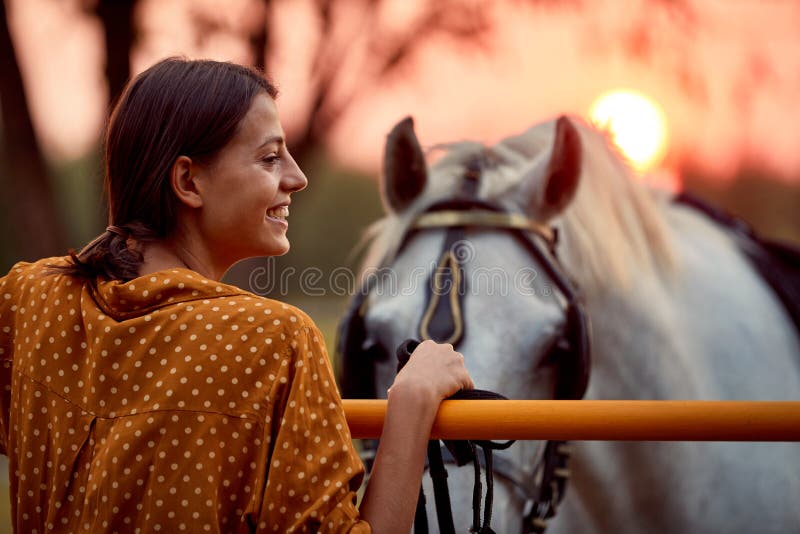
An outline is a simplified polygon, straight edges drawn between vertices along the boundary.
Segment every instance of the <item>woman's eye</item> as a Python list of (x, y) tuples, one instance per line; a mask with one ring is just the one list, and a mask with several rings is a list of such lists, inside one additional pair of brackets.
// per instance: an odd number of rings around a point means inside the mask
[(275, 154), (271, 154), (271, 155), (266, 156), (263, 158), (261, 158), (261, 162), (266, 165), (272, 165), (277, 164), (280, 160), (280, 156), (279, 156)]

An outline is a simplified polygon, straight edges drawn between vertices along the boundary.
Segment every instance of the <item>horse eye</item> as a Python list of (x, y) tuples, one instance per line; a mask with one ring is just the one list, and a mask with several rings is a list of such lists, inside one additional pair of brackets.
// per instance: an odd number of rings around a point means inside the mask
[(569, 341), (566, 337), (560, 336), (562, 337), (555, 338), (544, 355), (539, 361), (536, 366), (536, 369), (558, 364), (565, 353), (571, 351), (571, 345)]

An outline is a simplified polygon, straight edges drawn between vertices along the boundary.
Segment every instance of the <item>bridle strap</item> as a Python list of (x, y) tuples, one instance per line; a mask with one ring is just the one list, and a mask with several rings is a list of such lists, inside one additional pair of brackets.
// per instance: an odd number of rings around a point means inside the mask
[[(481, 534), (495, 534), (491, 527), (491, 521), (493, 506), (494, 484), (494, 478), (495, 469), (493, 465), (493, 450), (504, 450), (511, 446), (515, 441), (513, 440), (502, 443), (491, 441), (480, 440), (468, 442), (472, 448), (475, 474), (475, 481), (473, 491), (473, 522), (472, 531)], [(478, 447), (482, 448), (484, 457), (486, 485), (486, 493), (484, 503), (484, 515), (482, 523), (480, 520), (480, 498), (481, 494), (480, 479), (480, 463), (477, 451)]]
[(455, 534), (454, 524), (451, 507), (449, 491), (447, 480), (448, 474), (443, 462), (442, 453), (438, 440), (432, 440), (428, 442), (428, 455), (429, 473), (433, 483), (435, 504), (437, 515), (437, 519), (440, 533), (445, 534)]
[(428, 212), (417, 217), (411, 227), (413, 229), (448, 228), (457, 227), (477, 227), (499, 229), (508, 229), (528, 231), (537, 235), (549, 243), (555, 242), (555, 235), (553, 229), (518, 213), (501, 212), (480, 209), (471, 211), (457, 210), (447, 210)]
[(548, 526), (548, 521), (555, 516), (557, 509), (565, 495), (567, 483), (570, 477), (570, 472), (567, 465), (571, 452), (569, 445), (563, 441), (548, 441), (544, 452), (543, 461), (542, 477), (539, 487), (539, 495), (534, 499), (528, 499), (523, 514), (522, 534), (543, 534)]

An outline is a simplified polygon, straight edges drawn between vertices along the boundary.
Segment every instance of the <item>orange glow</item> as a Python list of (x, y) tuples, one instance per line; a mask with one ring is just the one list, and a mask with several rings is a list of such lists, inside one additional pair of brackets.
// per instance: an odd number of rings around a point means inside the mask
[(597, 127), (608, 132), (614, 142), (638, 172), (645, 172), (655, 168), (661, 163), (667, 151), (668, 135), (666, 117), (658, 104), (641, 93), (630, 90), (617, 89), (605, 93), (596, 99), (590, 109), (589, 118)]

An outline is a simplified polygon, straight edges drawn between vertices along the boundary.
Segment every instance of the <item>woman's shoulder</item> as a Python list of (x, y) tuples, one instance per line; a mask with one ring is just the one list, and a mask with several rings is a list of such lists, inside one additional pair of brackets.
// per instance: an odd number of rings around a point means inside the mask
[(237, 295), (228, 295), (220, 298), (211, 308), (215, 308), (219, 311), (227, 307), (232, 311), (238, 312), (239, 317), (247, 322), (258, 322), (260, 316), (260, 321), (277, 325), (283, 324), (293, 330), (303, 329), (308, 330), (317, 330), (318, 328), (313, 319), (302, 309), (294, 305), (278, 300), (247, 292), (243, 292)]
[(27, 281), (39, 280), (48, 275), (56, 273), (55, 268), (66, 266), (69, 260), (68, 257), (48, 257), (33, 262), (21, 261), (13, 265), (5, 275), (0, 278), (0, 287), (14, 287), (23, 284)]
[(199, 320), (198, 326), (188, 328), (187, 332), (196, 334), (203, 340), (207, 338), (206, 334), (213, 335), (215, 344), (233, 351), (236, 347), (262, 359), (265, 351), (276, 359), (284, 358), (288, 361), (303, 360), (317, 353), (328, 358), (323, 334), (312, 318), (304, 311), (295, 305), (245, 292), (236, 295), (229, 295), (196, 301), (181, 307), (184, 313), (175, 313), (177, 323), (183, 321), (187, 317)]
[(56, 256), (43, 258), (32, 262), (26, 261), (20, 261), (14, 264), (9, 270), (6, 276), (21, 277), (30, 275), (43, 274), (47, 273), (52, 267), (66, 266), (69, 262), (69, 256)]
[(220, 282), (210, 282), (200, 277), (201, 292), (193, 291), (193, 305), (195, 309), (204, 308), (217, 315), (222, 314), (225, 318), (251, 324), (261, 324), (284, 325), (291, 330), (305, 329), (318, 330), (317, 326), (311, 317), (302, 309), (292, 304), (250, 292), (237, 286)]

